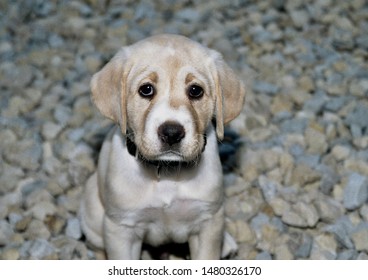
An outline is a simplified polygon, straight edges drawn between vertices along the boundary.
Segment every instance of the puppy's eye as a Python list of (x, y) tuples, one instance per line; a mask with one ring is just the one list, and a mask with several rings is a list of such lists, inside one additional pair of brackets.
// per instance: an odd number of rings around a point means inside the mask
[(149, 84), (145, 84), (141, 86), (140, 86), (138, 91), (141, 96), (145, 98), (152, 98), (155, 93), (155, 90), (153, 85)]
[(204, 93), (204, 92), (203, 88), (197, 85), (191, 85), (190, 87), (189, 85), (188, 92), (188, 96), (193, 99), (198, 99), (202, 97)]

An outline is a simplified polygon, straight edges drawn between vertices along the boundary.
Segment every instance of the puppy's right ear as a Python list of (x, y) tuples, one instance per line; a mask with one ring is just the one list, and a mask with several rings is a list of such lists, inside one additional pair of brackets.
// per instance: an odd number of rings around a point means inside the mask
[(119, 123), (123, 134), (126, 132), (127, 112), (126, 107), (126, 78), (124, 74), (124, 69), (127, 58), (127, 50), (123, 47), (100, 71), (93, 75), (91, 82), (92, 100), (96, 106), (103, 115), (117, 123)]

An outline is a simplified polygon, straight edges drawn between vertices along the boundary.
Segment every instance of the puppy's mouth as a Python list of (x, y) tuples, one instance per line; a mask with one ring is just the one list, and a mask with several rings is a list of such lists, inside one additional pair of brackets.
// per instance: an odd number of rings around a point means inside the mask
[(166, 151), (157, 156), (158, 157), (154, 160), (163, 161), (169, 161), (167, 162), (176, 161), (186, 161), (182, 154), (181, 153), (174, 150), (169, 150), (167, 151)]
[(204, 139), (202, 147), (198, 152), (191, 155), (185, 155), (181, 152), (179, 148), (171, 147), (172, 148), (167, 147), (163, 148), (160, 152), (156, 154), (148, 155), (140, 150), (133, 140), (129, 137), (126, 138), (127, 149), (130, 154), (143, 162), (148, 163), (152, 163), (156, 164), (161, 162), (165, 164), (186, 163), (190, 163), (197, 162), (200, 158), (202, 153), (205, 149), (206, 143), (207, 143), (206, 139), (206, 135), (203, 135), (203, 139)]

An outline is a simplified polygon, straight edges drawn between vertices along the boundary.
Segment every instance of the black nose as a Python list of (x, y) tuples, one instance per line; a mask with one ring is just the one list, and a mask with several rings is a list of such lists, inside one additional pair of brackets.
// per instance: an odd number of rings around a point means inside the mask
[(171, 146), (180, 142), (185, 136), (185, 131), (184, 127), (180, 124), (175, 122), (166, 122), (162, 124), (161, 124), (158, 129), (158, 135), (162, 142), (167, 144)]

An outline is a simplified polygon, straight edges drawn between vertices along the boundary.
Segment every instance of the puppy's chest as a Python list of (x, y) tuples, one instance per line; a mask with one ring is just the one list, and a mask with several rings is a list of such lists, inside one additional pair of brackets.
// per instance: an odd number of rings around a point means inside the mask
[(168, 197), (158, 200), (137, 212), (134, 216), (136, 217), (136, 227), (144, 231), (145, 233), (145, 240), (152, 244), (160, 244), (170, 239), (176, 242), (183, 242), (187, 241), (190, 235), (198, 232), (203, 222), (211, 218), (214, 206), (212, 203), (195, 200), (177, 198), (169, 199)]
[(195, 190), (193, 188), (186, 186), (181, 186), (180, 183), (161, 183), (146, 189), (146, 192), (140, 201), (139, 210), (143, 218), (150, 220), (156, 218), (160, 218), (164, 220), (170, 220), (172, 217), (177, 220), (195, 220), (195, 216), (197, 216), (201, 213), (205, 213), (211, 209), (211, 203), (201, 200), (194, 195)]
[(163, 182), (155, 184), (151, 184), (141, 190), (139, 199), (135, 199), (135, 206), (122, 212), (124, 212), (124, 220), (129, 223), (140, 224), (161, 223), (159, 224), (170, 226), (170, 225), (200, 222), (210, 217), (215, 207), (214, 203), (200, 199), (195, 194), (195, 189), (178, 183), (168, 183)]

